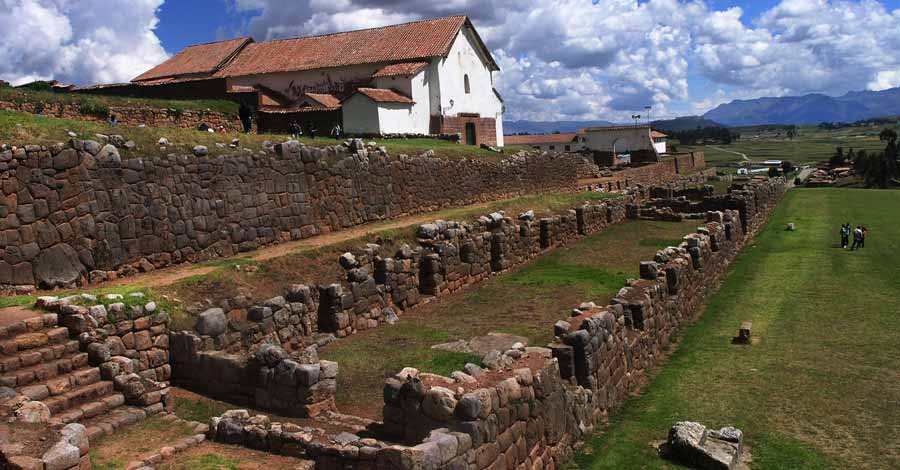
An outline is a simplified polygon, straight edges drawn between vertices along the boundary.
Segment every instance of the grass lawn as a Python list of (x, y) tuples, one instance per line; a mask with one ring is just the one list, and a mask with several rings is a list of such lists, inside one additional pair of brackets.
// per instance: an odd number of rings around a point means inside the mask
[(149, 454), (156, 453), (161, 447), (175, 443), (179, 439), (190, 436), (194, 434), (188, 426), (178, 426), (159, 417), (151, 417), (137, 424), (120, 429), (96, 442), (91, 443), (90, 457), (93, 469), (98, 470), (124, 470), (130, 462), (144, 458)]
[(409, 365), (426, 372), (446, 374), (459, 369), (467, 362), (478, 363), (480, 358), (465, 354), (431, 350), (432, 345), (498, 332), (527, 336), (530, 345), (543, 346), (552, 340), (552, 325), (557, 320), (567, 318), (569, 311), (585, 301), (605, 303), (621, 288), (628, 277), (636, 277), (640, 260), (652, 259), (657, 249), (676, 244), (697, 226), (696, 221), (680, 223), (637, 221), (614, 226), (602, 233), (590, 236), (568, 247), (558, 249), (541, 257), (517, 271), (493, 278), (461, 292), (407, 312), (395, 326), (386, 325), (345, 338), (320, 350), (320, 357), (340, 363), (337, 403), (343, 412), (376, 418), (381, 414), (381, 391), (385, 374), (392, 374)]
[[(685, 331), (678, 349), (642, 395), (629, 401), (603, 432), (588, 442), (576, 463), (584, 469), (678, 469), (656, 457), (652, 442), (665, 439), (669, 426), (678, 420), (693, 420), (717, 427), (730, 424), (741, 428), (752, 451), (752, 469), (900, 469), (900, 301), (900, 217), (896, 217), (900, 192), (844, 189), (808, 189), (791, 191), (764, 232), (739, 257), (721, 291), (712, 300), (700, 321)], [(866, 249), (852, 253), (838, 248), (838, 227), (842, 223), (865, 224), (871, 232)], [(756, 344), (746, 347), (729, 344), (742, 320), (752, 320)], [(797, 232), (787, 232), (782, 229), (789, 222), (797, 223)]]
[(303, 465), (302, 461), (292, 457), (280, 456), (239, 446), (232, 446), (208, 441), (193, 447), (169, 460), (163, 462), (154, 467), (158, 470), (269, 470), (273, 469), (288, 470), (311, 468)]
[[(210, 155), (232, 155), (246, 148), (256, 153), (263, 149), (263, 141), (278, 143), (291, 139), (287, 135), (273, 134), (211, 133), (188, 129), (119, 126), (111, 127), (104, 122), (98, 122), (62, 119), (12, 111), (0, 110), (0, 142), (14, 145), (43, 144), (47, 145), (70, 140), (69, 132), (74, 132), (79, 139), (97, 140), (96, 134), (118, 134), (138, 144), (134, 150), (119, 149), (120, 155), (125, 158), (161, 156), (169, 153), (191, 154), (194, 146), (203, 145), (208, 148)], [(504, 153), (496, 153), (479, 147), (459, 144), (443, 140), (422, 138), (418, 139), (367, 139), (366, 143), (373, 141), (380, 146), (385, 146), (391, 155), (401, 154), (418, 155), (430, 149), (434, 151), (436, 157), (453, 159), (470, 158), (496, 161), (501, 160), (522, 149), (517, 147), (504, 147)], [(298, 140), (307, 145), (321, 147), (343, 143), (344, 139), (321, 138), (317, 139), (302, 138)], [(162, 136), (171, 141), (165, 151), (161, 151), (158, 142)], [(240, 149), (232, 149), (227, 146), (234, 139), (240, 139)], [(225, 148), (218, 148), (217, 144), (224, 144)]]
[(878, 135), (884, 127), (861, 127), (847, 128), (831, 131), (822, 130), (812, 126), (804, 126), (799, 129), (799, 135), (792, 140), (783, 135), (772, 132), (741, 133), (741, 139), (729, 145), (689, 146), (675, 143), (679, 151), (694, 151), (705, 152), (707, 165), (725, 167), (735, 165), (743, 160), (733, 152), (746, 154), (753, 162), (761, 162), (769, 159), (788, 160), (796, 164), (813, 164), (826, 161), (834, 154), (836, 146), (844, 147), (845, 154), (851, 147), (855, 150), (864, 149), (868, 152), (880, 152), (884, 150), (885, 144), (879, 141)]

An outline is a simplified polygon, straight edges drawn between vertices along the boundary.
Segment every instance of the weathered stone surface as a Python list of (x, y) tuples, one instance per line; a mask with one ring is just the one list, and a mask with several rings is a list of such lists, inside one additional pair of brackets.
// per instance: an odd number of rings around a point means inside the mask
[(227, 331), (227, 323), (228, 321), (223, 310), (219, 308), (212, 308), (201, 313), (198, 318), (196, 329), (199, 334), (206, 336), (219, 336)]
[(42, 456), (42, 460), (44, 463), (45, 470), (68, 470), (80, 464), (81, 456), (78, 447), (70, 444), (63, 439), (55, 445)]
[(669, 436), (662, 453), (667, 458), (676, 462), (696, 468), (706, 470), (730, 470), (739, 461), (743, 437), (741, 432), (735, 428), (727, 427), (717, 431), (711, 431), (701, 424), (694, 422), (678, 422), (670, 429)]
[(422, 405), (422, 409), (424, 414), (429, 417), (436, 420), (443, 421), (452, 417), (457, 404), (454, 392), (444, 387), (432, 387), (426, 392)]
[(26, 423), (45, 423), (49, 422), (51, 415), (49, 408), (43, 403), (39, 401), (28, 401), (17, 408), (14, 413), (16, 420)]
[(89, 362), (94, 365), (99, 365), (111, 360), (111, 355), (109, 347), (105, 344), (101, 343), (91, 343), (87, 348), (88, 358)]
[(67, 244), (58, 244), (41, 252), (34, 260), (34, 271), (35, 281), (41, 286), (47, 288), (65, 287), (73, 284), (86, 274), (86, 269), (79, 259), (77, 252)]

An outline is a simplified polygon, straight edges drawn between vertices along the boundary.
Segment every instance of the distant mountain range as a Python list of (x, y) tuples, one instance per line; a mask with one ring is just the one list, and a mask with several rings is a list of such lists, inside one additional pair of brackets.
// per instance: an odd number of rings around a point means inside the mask
[(652, 126), (655, 129), (664, 132), (678, 132), (688, 130), (692, 130), (697, 128), (714, 127), (726, 127), (719, 123), (700, 116), (686, 116), (673, 119), (653, 121)]
[[(523, 120), (519, 121), (504, 121), (504, 133), (508, 135), (520, 133), (534, 134), (571, 133), (587, 127), (624, 126), (631, 125), (631, 123), (616, 123), (601, 120), (593, 121), (532, 121)], [(724, 127), (723, 125), (703, 118), (699, 116), (688, 116), (667, 120), (652, 121), (652, 128), (665, 132), (675, 132), (703, 127)], [(642, 121), (641, 125), (647, 125)]]
[[(833, 97), (821, 94), (810, 94), (802, 96), (768, 97), (749, 100), (735, 100), (729, 103), (720, 105), (702, 116), (689, 116), (666, 120), (653, 121), (653, 127), (664, 132), (675, 132), (704, 127), (732, 127), (771, 124), (818, 124), (824, 122), (853, 122), (878, 117), (900, 115), (900, 87), (879, 91), (867, 91), (849, 92), (843, 96)], [(504, 134), (522, 133), (541, 134), (577, 132), (581, 128), (631, 124), (618, 124), (603, 120), (589, 121), (504, 121)]]
[(879, 91), (869, 91), (851, 92), (839, 97), (832, 97), (821, 94), (810, 94), (798, 97), (762, 98), (750, 100), (737, 100), (719, 106), (703, 115), (703, 118), (718, 122), (731, 127), (764, 124), (817, 124), (823, 122), (852, 122), (875, 117), (900, 114), (900, 87)]

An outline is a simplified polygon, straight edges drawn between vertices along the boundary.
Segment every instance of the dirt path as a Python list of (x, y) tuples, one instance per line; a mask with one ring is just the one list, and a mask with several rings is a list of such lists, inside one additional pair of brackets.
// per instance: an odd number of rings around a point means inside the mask
[(712, 148), (728, 153), (740, 156), (745, 161), (751, 161), (751, 160), (746, 154), (721, 148), (721, 147), (710, 146), (710, 148)]
[[(300, 251), (314, 249), (358, 238), (372, 232), (403, 228), (432, 221), (448, 209), (390, 220), (361, 225), (352, 228), (295, 241), (272, 245), (226, 258), (219, 258), (213, 261), (219, 263), (230, 260), (239, 260), (264, 261)], [(156, 287), (170, 285), (186, 278), (208, 274), (221, 268), (211, 265), (182, 264), (121, 279), (93, 287), (121, 286)], [(448, 210), (473, 210), (487, 207), (495, 202), (487, 202), (454, 208)]]
[(0, 327), (8, 326), (9, 325), (25, 319), (41, 315), (41, 312), (37, 312), (29, 309), (29, 307), (15, 306), (6, 308), (0, 309)]

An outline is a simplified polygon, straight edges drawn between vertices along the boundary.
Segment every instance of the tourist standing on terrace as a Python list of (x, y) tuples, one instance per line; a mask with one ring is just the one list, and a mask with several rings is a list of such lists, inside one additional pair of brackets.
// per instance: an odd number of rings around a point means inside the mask
[(849, 243), (849, 239), (851, 232), (851, 227), (849, 223), (847, 223), (842, 225), (840, 230), (841, 242), (841, 248), (844, 249), (848, 248)]
[(852, 245), (850, 251), (854, 251), (858, 248), (861, 248), (863, 236), (863, 232), (861, 227), (857, 226), (853, 233), (854, 240)]

